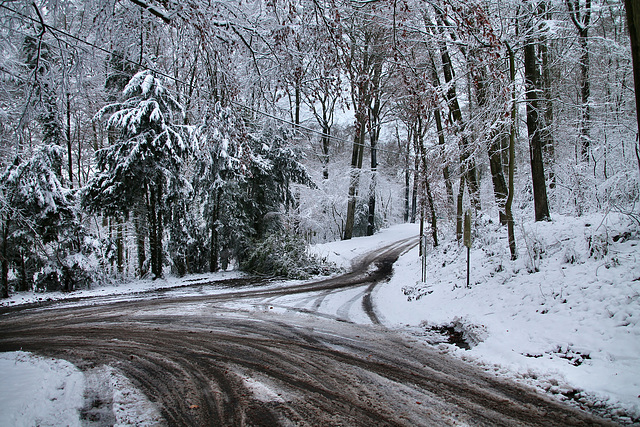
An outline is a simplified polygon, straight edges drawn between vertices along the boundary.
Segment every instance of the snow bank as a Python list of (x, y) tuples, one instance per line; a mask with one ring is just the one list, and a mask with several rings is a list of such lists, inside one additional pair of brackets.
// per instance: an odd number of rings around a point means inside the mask
[(26, 427), (35, 426), (83, 426), (82, 418), (100, 421), (103, 425), (126, 426), (161, 426), (165, 424), (157, 408), (117, 370), (106, 366), (99, 367), (83, 373), (70, 363), (64, 360), (41, 357), (25, 352), (0, 353), (0, 370), (2, 377), (0, 384), (0, 426)]
[(451, 241), (431, 251), (427, 257), (427, 283), (420, 283), (421, 267), (416, 248), (396, 262), (393, 278), (376, 293), (377, 306), (391, 327), (408, 329), (432, 342), (443, 342), (437, 336), (444, 326), (458, 332), (472, 348), (467, 351), (450, 346), (451, 351), (468, 359), (487, 364), (495, 364), (495, 370), (527, 380), (565, 399), (570, 398), (581, 404), (597, 408), (606, 405), (619, 408), (615, 412), (621, 421), (640, 417), (640, 237), (635, 226), (625, 216), (612, 215), (575, 218), (554, 215), (553, 222), (528, 224), (517, 229), (519, 259), (511, 262), (506, 239), (506, 228), (487, 223), (480, 225), (480, 237), (475, 240), (471, 252), (470, 288), (466, 288), (466, 249)]
[(10, 353), (0, 353), (0, 371), (2, 375), (0, 390), (0, 426), (81, 426), (79, 412), (83, 405), (84, 376), (75, 366), (66, 361), (39, 357), (23, 352), (14, 352)]
[(401, 224), (382, 230), (374, 235), (370, 236), (319, 244), (315, 245), (310, 248), (311, 252), (335, 264), (339, 267), (346, 268), (350, 267), (351, 263), (359, 257), (376, 249), (397, 241), (408, 238), (417, 236), (418, 229), (416, 224)]
[(210, 284), (213, 282), (245, 277), (244, 273), (237, 271), (222, 271), (214, 273), (207, 273), (191, 275), (187, 277), (178, 277), (170, 276), (160, 279), (143, 279), (127, 282), (106, 284), (90, 289), (79, 290), (71, 292), (37, 292), (33, 291), (12, 293), (8, 299), (0, 299), (0, 306), (10, 306), (47, 301), (52, 301), (67, 300), (73, 298), (100, 297), (117, 296), (129, 296), (162, 289), (172, 289), (191, 286), (201, 284)]

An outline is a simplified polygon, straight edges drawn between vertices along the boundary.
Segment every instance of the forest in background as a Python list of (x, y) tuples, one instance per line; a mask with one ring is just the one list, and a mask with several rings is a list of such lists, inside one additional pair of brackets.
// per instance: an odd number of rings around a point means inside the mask
[(518, 222), (552, 220), (554, 212), (578, 216), (594, 211), (626, 213), (638, 223), (638, 185), (640, 165), (632, 57), (624, 5), (621, 0), (410, 0), (398, 1), (288, 0), (211, 1), (190, 0), (22, 1), (0, 2), (0, 162), (0, 227), (1, 295), (24, 290), (71, 290), (107, 280), (215, 271), (233, 266), (260, 273), (297, 277), (320, 273), (330, 268), (307, 254), (306, 244), (370, 234), (391, 223), (420, 221), (431, 246), (449, 235), (461, 240), (464, 213), (470, 211), (478, 234), (488, 220), (503, 223), (513, 258)]

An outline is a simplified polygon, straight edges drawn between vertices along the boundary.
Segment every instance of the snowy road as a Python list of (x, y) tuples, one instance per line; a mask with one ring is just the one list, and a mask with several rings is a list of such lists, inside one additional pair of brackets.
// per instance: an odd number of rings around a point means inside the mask
[[(367, 254), (347, 275), (311, 283), (267, 284), (261, 287), (237, 288), (238, 278), (226, 293), (206, 294), (206, 283), (193, 283), (190, 288), (148, 293), (127, 298), (103, 298), (57, 303), (44, 307), (2, 309), (0, 320), (0, 351), (23, 350), (69, 360), (85, 371), (107, 365), (120, 371), (157, 406), (168, 425), (525, 425), (607, 425), (602, 421), (529, 390), (491, 376), (459, 360), (382, 327), (371, 296), (376, 290), (376, 283), (388, 277), (396, 257), (417, 243), (415, 239), (408, 239)], [(84, 417), (87, 425), (112, 425), (109, 403), (100, 399), (99, 389)]]

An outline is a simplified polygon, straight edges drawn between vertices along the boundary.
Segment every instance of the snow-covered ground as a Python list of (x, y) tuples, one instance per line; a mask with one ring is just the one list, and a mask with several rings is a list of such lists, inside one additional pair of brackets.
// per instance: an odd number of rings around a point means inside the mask
[(245, 275), (238, 271), (225, 271), (223, 272), (198, 274), (180, 278), (168, 276), (164, 279), (158, 280), (138, 280), (97, 287), (90, 289), (78, 290), (70, 293), (66, 292), (21, 292), (12, 294), (9, 298), (0, 300), (0, 306), (13, 306), (23, 304), (40, 302), (66, 300), (79, 298), (120, 296), (124, 298), (133, 298), (150, 291), (165, 289), (173, 289), (192, 285), (200, 283), (207, 283), (242, 277)]
[(83, 405), (84, 378), (82, 373), (70, 363), (62, 360), (46, 359), (22, 352), (0, 353), (0, 370), (2, 377), (0, 384), (0, 426), (53, 426), (57, 425), (80, 426), (78, 412)]
[[(417, 248), (409, 251), (395, 263), (393, 277), (374, 291), (375, 308), (380, 319), (387, 327), (400, 330), (419, 340), (438, 345), (454, 355), (481, 365), (494, 372), (540, 387), (562, 399), (571, 399), (592, 408), (607, 407), (623, 422), (640, 417), (640, 238), (637, 226), (627, 216), (611, 214), (577, 218), (555, 215), (551, 223), (528, 223), (516, 229), (519, 258), (511, 262), (506, 239), (506, 229), (481, 218), (471, 252), (470, 286), (466, 287), (466, 249), (449, 240), (427, 253), (427, 281), (421, 283), (421, 266)], [(40, 358), (19, 352), (0, 355), (3, 380), (0, 385), (0, 425), (74, 425), (87, 388), (97, 381), (109, 379), (114, 394), (136, 394), (130, 384), (115, 372), (103, 373), (97, 377), (84, 375), (67, 362)], [(394, 226), (373, 236), (317, 245), (313, 251), (342, 266), (348, 266), (353, 259), (375, 248), (417, 234), (417, 225)], [(169, 279), (165, 281), (145, 281), (75, 293), (71, 296), (132, 295), (144, 290), (185, 285), (184, 279)], [(156, 414), (134, 414), (134, 407), (119, 405), (115, 424), (155, 423)], [(1, 304), (17, 304), (37, 299), (66, 298), (70, 295), (40, 294), (20, 294)], [(459, 332), (470, 348), (465, 350), (445, 342), (444, 330)], [(194, 283), (226, 278), (232, 273), (188, 278)], [(31, 409), (40, 408), (36, 420)], [(60, 418), (75, 413), (75, 419)], [(18, 394), (13, 384), (20, 384)]]
[(470, 287), (466, 286), (466, 248), (450, 242), (427, 253), (427, 282), (420, 284), (421, 270), (417, 247), (396, 262), (394, 277), (375, 294), (377, 304), (388, 326), (408, 330), (433, 342), (442, 341), (436, 332), (443, 327), (452, 328), (462, 334), (471, 348), (466, 351), (450, 344), (448, 349), (466, 359), (481, 363), (500, 374), (515, 377), (545, 389), (563, 399), (570, 398), (596, 409), (606, 405), (623, 422), (640, 417), (640, 237), (635, 226), (628, 217), (612, 214), (577, 218), (554, 215), (552, 223), (530, 223), (517, 230), (519, 259), (510, 261), (505, 229), (484, 223), (482, 237), (473, 242), (470, 260)]

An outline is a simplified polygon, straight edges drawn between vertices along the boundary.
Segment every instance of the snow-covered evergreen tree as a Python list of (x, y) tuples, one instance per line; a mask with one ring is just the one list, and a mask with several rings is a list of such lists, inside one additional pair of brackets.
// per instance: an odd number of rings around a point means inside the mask
[(75, 203), (74, 191), (66, 187), (60, 174), (64, 151), (59, 145), (50, 144), (39, 147), (31, 157), (25, 160), (16, 159), (4, 172), (0, 178), (2, 225), (0, 256), (2, 263), (1, 279), (3, 296), (7, 296), (9, 268), (14, 267), (18, 278), (17, 290), (30, 290), (35, 285), (41, 288), (71, 290), (78, 286), (87, 285), (91, 275), (85, 272), (90, 262), (85, 257), (90, 255), (91, 247), (85, 240), (87, 236), (83, 229)]
[(117, 132), (116, 143), (96, 152), (96, 172), (86, 187), (83, 197), (84, 205), (95, 211), (110, 215), (123, 214), (127, 217), (133, 213), (138, 237), (138, 265), (140, 276), (145, 274), (146, 258), (145, 241), (148, 236), (151, 271), (154, 277), (161, 277), (164, 260), (163, 239), (165, 233), (164, 229), (169, 212), (168, 201), (190, 185), (179, 174), (185, 154), (189, 151), (188, 131), (174, 123), (176, 117), (182, 118), (184, 114), (182, 107), (168, 91), (161, 80), (150, 71), (146, 70), (136, 73), (122, 93), (122, 101), (102, 108), (96, 115), (96, 119), (107, 117), (106, 124), (107, 129)]
[(221, 265), (225, 268), (231, 255), (236, 252), (238, 238), (244, 228), (244, 210), (239, 203), (238, 192), (238, 182), (243, 180), (247, 172), (250, 159), (250, 148), (247, 144), (247, 138), (243, 124), (229, 107), (222, 107), (218, 102), (208, 113), (199, 129), (199, 149), (196, 160), (196, 172), (194, 180), (195, 195), (202, 209), (203, 220), (200, 232), (201, 239), (207, 243), (209, 271), (216, 271)]

